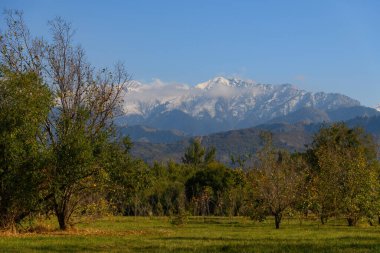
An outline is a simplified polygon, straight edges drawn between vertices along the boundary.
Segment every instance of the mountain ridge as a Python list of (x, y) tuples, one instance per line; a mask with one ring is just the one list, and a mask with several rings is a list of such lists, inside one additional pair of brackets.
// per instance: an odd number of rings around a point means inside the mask
[(285, 116), (303, 108), (310, 108), (325, 111), (351, 107), (360, 106), (360, 102), (347, 96), (335, 93), (311, 92), (299, 89), (290, 84), (274, 85), (257, 83), (252, 80), (245, 80), (234, 78), (217, 77), (192, 87), (179, 84), (167, 85), (159, 82), (152, 85), (146, 85), (136, 82), (129, 85), (126, 90), (124, 107), (126, 114), (118, 124), (143, 125), (164, 130), (176, 129), (191, 135), (201, 135), (216, 132), (250, 127), (264, 123), (276, 118)]
[[(231, 156), (238, 157), (248, 157), (256, 152), (262, 146), (262, 142), (260, 135), (262, 131), (270, 131), (273, 135), (273, 142), (276, 147), (288, 149), (292, 152), (303, 151), (311, 144), (313, 135), (326, 123), (311, 123), (299, 122), (294, 124), (283, 122), (279, 123), (264, 124), (249, 128), (216, 133), (205, 136), (199, 136), (203, 145), (208, 148), (215, 147), (218, 160), (226, 164), (231, 164)], [(176, 142), (168, 143), (135, 142), (131, 152), (132, 155), (142, 159), (149, 163), (158, 162), (165, 162), (171, 160), (179, 162), (186, 148), (193, 137), (186, 137)], [(361, 127), (369, 133), (373, 135), (376, 141), (380, 144), (380, 115), (369, 117), (358, 117), (344, 122), (350, 127)]]

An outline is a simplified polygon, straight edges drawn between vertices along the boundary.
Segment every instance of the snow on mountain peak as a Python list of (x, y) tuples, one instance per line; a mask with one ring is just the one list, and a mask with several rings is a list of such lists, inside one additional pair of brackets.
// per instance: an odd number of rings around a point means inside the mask
[(143, 85), (141, 85), (143, 84), (137, 81), (130, 81), (132, 82), (128, 82), (125, 88), (125, 91), (128, 92), (137, 91), (141, 89)]
[(199, 84), (194, 87), (200, 89), (204, 90), (208, 90), (212, 89), (216, 87), (231, 87), (240, 88), (249, 87), (253, 86), (257, 84), (255, 81), (251, 80), (244, 80), (236, 78), (226, 79), (228, 78), (223, 77), (219, 76), (221, 77), (216, 77), (208, 81)]
[(380, 105), (379, 103), (376, 107), (375, 105), (375, 109), (378, 111), (380, 111)]
[(213, 88), (217, 86), (230, 86), (230, 84), (229, 80), (223, 77), (216, 77), (208, 81), (201, 83), (198, 84), (194, 87), (196, 88), (204, 90), (208, 90)]
[(276, 117), (282, 116), (295, 111), (301, 108), (308, 107), (319, 109), (330, 109), (360, 105), (359, 102), (343, 95), (338, 94), (314, 93), (298, 89), (294, 86), (289, 84), (278, 85), (260, 84), (252, 80), (243, 80), (235, 78), (216, 77), (212, 79), (194, 86), (179, 84), (167, 84), (157, 80), (150, 84), (143, 84), (136, 82), (127, 87), (124, 100), (125, 102), (124, 107), (127, 115), (138, 115), (146, 119), (156, 119), (158, 115), (173, 112), (180, 112), (197, 119), (208, 118), (214, 119), (218, 121), (233, 125), (237, 122), (253, 121), (260, 122)]

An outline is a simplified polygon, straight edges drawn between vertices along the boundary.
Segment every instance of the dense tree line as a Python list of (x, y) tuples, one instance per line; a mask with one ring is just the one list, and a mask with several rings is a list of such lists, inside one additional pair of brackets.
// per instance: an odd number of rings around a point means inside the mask
[(271, 133), (262, 133), (264, 145), (257, 154), (246, 154), (253, 159), (252, 166), (245, 166), (243, 161), (231, 160), (239, 166), (232, 168), (215, 160), (215, 148), (207, 149), (202, 146), (200, 139), (194, 139), (186, 149), (181, 162), (156, 163), (149, 165), (128, 155), (132, 144), (128, 138), (118, 138), (113, 127), (113, 119), (121, 110), (123, 85), (130, 80), (122, 65), (117, 64), (113, 70), (103, 69), (96, 71), (86, 60), (84, 49), (72, 45), (72, 30), (70, 24), (58, 18), (50, 22), (52, 37), (48, 40), (31, 37), (20, 12), (8, 12), (6, 16), (7, 30), (0, 32), (0, 229), (15, 229), (22, 220), (40, 215), (55, 215), (61, 229), (67, 229), (75, 217), (98, 214), (104, 212), (115, 215), (163, 215), (182, 218), (191, 215), (248, 216), (259, 221), (273, 215), (277, 229), (285, 215), (297, 214), (301, 217), (315, 216), (324, 224), (332, 217), (345, 217), (349, 226), (355, 226), (359, 220), (364, 219), (371, 224), (380, 216), (379, 167), (377, 146), (372, 137), (359, 128), (348, 128), (343, 122), (324, 126), (315, 135), (312, 143), (304, 153), (293, 153), (273, 147)]

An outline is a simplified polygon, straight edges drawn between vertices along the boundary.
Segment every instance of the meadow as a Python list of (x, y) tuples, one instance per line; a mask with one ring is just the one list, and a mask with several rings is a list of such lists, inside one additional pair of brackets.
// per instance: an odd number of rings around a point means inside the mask
[(185, 225), (178, 226), (172, 225), (168, 217), (106, 217), (93, 221), (81, 222), (68, 231), (58, 231), (58, 225), (53, 221), (44, 221), (44, 224), (38, 224), (35, 231), (23, 232), (15, 235), (4, 233), (0, 235), (0, 252), (7, 252), (240, 252), (380, 252), (380, 226), (371, 227), (363, 223), (356, 227), (347, 227), (343, 220), (333, 220), (325, 225), (321, 225), (316, 221), (300, 221), (296, 219), (285, 219), (280, 230), (274, 229), (273, 220), (267, 220), (263, 222), (257, 222), (241, 217), (236, 218), (216, 217), (190, 217)]

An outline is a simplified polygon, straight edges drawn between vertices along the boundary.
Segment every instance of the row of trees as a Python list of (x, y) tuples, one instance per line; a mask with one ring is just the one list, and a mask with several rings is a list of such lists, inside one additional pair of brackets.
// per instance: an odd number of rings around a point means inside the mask
[(130, 157), (129, 152), (132, 144), (127, 138), (120, 141), (115, 134), (112, 122), (121, 110), (123, 86), (130, 80), (122, 65), (117, 64), (113, 70), (103, 69), (97, 71), (86, 61), (84, 49), (72, 45), (72, 30), (70, 24), (58, 18), (50, 23), (52, 37), (48, 40), (31, 37), (20, 12), (7, 12), (7, 31), (0, 32), (0, 229), (16, 229), (16, 225), (25, 219), (43, 214), (56, 216), (61, 229), (67, 229), (74, 217), (98, 212), (100, 207), (113, 214), (134, 215), (221, 215), (230, 216), (247, 215), (259, 221), (273, 215), (276, 228), (280, 227), (281, 220), (286, 213), (295, 212), (304, 215), (317, 215), (324, 224), (330, 217), (344, 216), (350, 225), (354, 225), (363, 217), (372, 223), (379, 213), (379, 167), (377, 157), (377, 147), (371, 137), (359, 129), (351, 129), (340, 123), (323, 127), (315, 136), (313, 142), (305, 153), (293, 153), (273, 147), (270, 133), (263, 133), (264, 147), (255, 155), (252, 167), (243, 169), (243, 161), (239, 162), (240, 168), (230, 168), (215, 160), (215, 149), (205, 149), (196, 138), (186, 150), (181, 163), (154, 164), (150, 166), (142, 161)]
[(276, 229), (279, 227), (283, 213), (287, 210), (296, 211), (305, 215), (312, 213), (318, 215), (323, 225), (331, 217), (346, 217), (349, 226), (355, 226), (360, 219), (364, 218), (372, 224), (379, 213), (379, 196), (379, 163), (377, 157), (377, 147), (372, 137), (359, 128), (350, 129), (343, 123), (336, 123), (329, 126), (323, 126), (315, 136), (311, 146), (303, 153), (290, 154), (286, 151), (277, 150), (271, 145), (267, 145), (259, 152), (257, 168), (252, 170), (252, 180), (256, 195), (255, 199), (259, 202), (258, 208), (260, 213), (274, 216)]
[[(150, 167), (145, 165), (144, 174), (134, 174), (144, 180), (143, 187), (138, 184), (129, 184), (132, 191), (125, 190), (124, 206), (117, 209), (127, 215), (181, 215), (185, 212), (189, 215), (213, 215), (234, 216), (245, 215), (257, 220), (262, 220), (269, 216), (274, 216), (275, 227), (279, 228), (283, 216), (297, 213), (301, 217), (318, 217), (323, 225), (332, 217), (342, 217), (346, 219), (349, 226), (355, 226), (360, 219), (364, 219), (371, 224), (379, 217), (380, 205), (379, 162), (377, 158), (377, 147), (372, 137), (359, 128), (352, 129), (341, 123), (323, 126), (315, 136), (311, 145), (304, 153), (293, 153), (273, 147), (270, 133), (264, 132), (262, 137), (265, 144), (255, 156), (254, 165), (250, 168), (230, 168), (216, 161), (214, 149), (206, 150), (201, 144), (199, 139), (195, 139), (186, 150), (181, 163), (170, 162), (165, 165), (157, 163)], [(135, 182), (140, 180), (127, 178)]]

